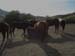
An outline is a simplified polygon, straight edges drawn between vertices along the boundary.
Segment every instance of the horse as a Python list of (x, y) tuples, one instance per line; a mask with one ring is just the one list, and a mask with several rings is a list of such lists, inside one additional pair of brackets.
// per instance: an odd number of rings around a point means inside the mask
[(66, 22), (65, 21), (63, 18), (60, 22), (60, 25), (62, 29), (62, 33), (64, 31)]
[(33, 20), (29, 21), (29, 22), (32, 28), (33, 26), (34, 28), (34, 24), (35, 24), (39, 21)]
[[(3, 47), (4, 41), (5, 43), (5, 38), (7, 37), (7, 41), (9, 38), (9, 28), (10, 30), (9, 24), (8, 24), (5, 22), (0, 22), (0, 32), (1, 32), (3, 37), (2, 42), (0, 46), (0, 48)], [(6, 35), (7, 35), (7, 36), (6, 36)]]
[(48, 22), (48, 26), (53, 26), (54, 24), (54, 19), (50, 19), (45, 21)]
[(59, 20), (60, 19), (56, 18), (54, 20), (55, 29), (55, 33), (58, 33), (59, 31)]
[(25, 36), (26, 28), (30, 25), (28, 21), (16, 21), (10, 24), (10, 26), (11, 30), (10, 28), (11, 38), (14, 34), (14, 36), (16, 35), (14, 33), (16, 28), (18, 29), (22, 29), (24, 34), (24, 38)]
[(55, 33), (57, 33), (59, 29), (59, 19), (57, 18), (53, 19), (47, 20), (45, 21), (48, 22), (48, 26), (55, 26)]
[[(41, 41), (44, 41), (46, 36), (47, 36), (48, 33), (48, 23), (46, 21), (40, 21), (40, 22), (38, 21), (37, 23), (35, 23), (33, 29), (29, 29), (28, 33), (30, 35), (30, 34), (33, 35), (34, 37), (37, 37), (38, 36), (39, 38), (41, 38)], [(30, 31), (31, 31), (31, 32)], [(35, 35), (35, 36), (34, 35)]]

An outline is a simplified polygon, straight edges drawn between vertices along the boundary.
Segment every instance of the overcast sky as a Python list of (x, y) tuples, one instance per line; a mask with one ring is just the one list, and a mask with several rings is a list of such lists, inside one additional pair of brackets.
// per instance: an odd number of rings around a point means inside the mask
[(51, 16), (60, 14), (64, 14), (68, 13), (75, 12), (75, 0), (0, 0), (0, 8), (7, 11), (16, 10), (18, 10), (23, 13), (30, 13), (37, 16)]

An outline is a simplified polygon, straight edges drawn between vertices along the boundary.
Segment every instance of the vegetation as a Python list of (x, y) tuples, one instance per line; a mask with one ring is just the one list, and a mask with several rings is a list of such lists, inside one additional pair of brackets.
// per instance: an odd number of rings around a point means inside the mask
[(19, 20), (19, 15), (20, 15), (19, 11), (12, 11), (10, 12), (6, 15), (5, 20), (6, 22), (11, 23), (16, 20)]
[[(46, 16), (46, 17), (44, 17), (42, 16), (40, 17), (40, 16), (35, 16), (31, 14), (21, 13), (19, 11), (16, 10), (17, 11), (13, 10), (14, 11), (6, 12), (6, 11), (2, 11), (2, 9), (0, 10), (1, 13), (0, 13), (0, 22), (3, 21), (3, 20), (9, 23), (12, 23), (13, 21), (20, 21), (20, 20), (26, 21), (26, 20), (31, 20), (36, 18), (36, 20), (40, 18), (40, 21), (42, 18), (44, 18), (49, 20), (54, 18), (61, 18), (66, 20), (66, 23), (75, 23), (75, 12), (72, 13), (66, 14), (65, 15), (56, 15), (56, 16), (52, 16), (51, 18), (50, 16)], [(5, 16), (2, 16), (2, 15), (5, 15)], [(1, 14), (3, 14), (1, 15)], [(2, 19), (2, 18), (4, 18)], [(3, 12), (3, 13), (2, 13)]]
[(18, 11), (13, 11), (9, 12), (6, 16), (4, 20), (5, 21), (10, 24), (11, 23), (15, 21), (24, 21), (32, 19), (34, 19), (34, 16), (30, 14), (27, 14), (21, 13)]
[(73, 13), (66, 14), (64, 15), (58, 15), (51, 17), (54, 18), (61, 18), (65, 19), (67, 24), (74, 23), (75, 23), (75, 12)]

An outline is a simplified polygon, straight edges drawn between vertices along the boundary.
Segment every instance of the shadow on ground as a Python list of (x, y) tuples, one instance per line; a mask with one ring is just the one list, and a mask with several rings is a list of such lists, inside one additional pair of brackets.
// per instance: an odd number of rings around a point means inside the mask
[(48, 35), (46, 40), (45, 41), (45, 42), (56, 43), (62, 43), (70, 41), (75, 41), (75, 35), (74, 35), (70, 33), (66, 33), (66, 32), (60, 35), (62, 36), (59, 38), (53, 38), (52, 36)]
[(0, 56), (4, 55), (3, 54), (3, 53), (7, 47), (7, 40), (6, 42), (2, 48), (0, 48)]
[(54, 48), (51, 48), (53, 47), (46, 45), (48, 44), (41, 44), (43, 43), (39, 44), (42, 49), (46, 52), (47, 56), (61, 56), (61, 54), (62, 53), (58, 52), (59, 51)]
[(64, 32), (65, 35), (68, 35), (72, 37), (75, 37), (75, 34)]
[[(16, 41), (16, 42), (13, 42), (10, 44), (7, 45), (7, 42), (5, 43), (4, 47), (0, 50), (0, 56), (2, 56), (3, 53), (5, 49), (10, 49), (18, 46), (22, 46), (26, 44), (29, 44), (29, 43), (35, 43), (38, 44), (40, 46), (40, 48), (42, 48), (45, 52), (47, 54), (47, 56), (61, 56), (61, 54), (58, 52), (58, 50), (55, 49), (55, 48), (53, 48), (52, 47), (47, 45), (47, 43), (63, 43), (63, 42), (67, 42), (67, 41), (75, 41), (75, 38), (74, 37), (75, 37), (75, 35), (68, 33), (61, 34), (61, 38), (54, 39), (53, 37), (49, 35), (47, 36), (47, 39), (45, 40), (45, 42), (40, 42), (40, 41), (38, 41), (37, 39), (36, 40), (35, 39), (32, 40), (31, 38), (29, 41), (24, 41), (24, 40), (21, 40), (21, 41)], [(34, 40), (35, 40), (35, 41)]]
[[(29, 42), (23, 41), (19, 41), (15, 42), (11, 43), (13, 44), (9, 44), (7, 47), (7, 42), (3, 48), (3, 50), (1, 52), (0, 56), (2, 56), (3, 53), (5, 49), (10, 49), (18, 46), (22, 46), (26, 44), (33, 43), (34, 43), (40, 46), (40, 47), (47, 55), (48, 56), (61, 56), (61, 55), (56, 49), (51, 47), (52, 46), (49, 46), (45, 43), (44, 43), (37, 41), (27, 41)], [(37, 51), (37, 50), (36, 49), (36, 51)]]

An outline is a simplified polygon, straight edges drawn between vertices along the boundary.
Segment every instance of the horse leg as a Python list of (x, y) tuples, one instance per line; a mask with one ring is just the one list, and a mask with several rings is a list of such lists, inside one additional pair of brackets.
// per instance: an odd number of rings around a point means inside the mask
[(9, 29), (7, 32), (7, 41), (9, 41)]
[(61, 33), (63, 33), (65, 28), (65, 26), (64, 25), (60, 26), (62, 27)]
[(3, 45), (5, 40), (5, 36), (6, 32), (2, 32), (2, 36), (3, 36), (2, 42), (0, 46), (0, 49)]
[(57, 34), (59, 34), (59, 28), (57, 28), (56, 33)]
[(10, 35), (12, 39), (12, 29), (10, 29)]
[(43, 43), (46, 37), (46, 33), (44, 32), (43, 32), (41, 38), (41, 40)]
[(57, 27), (54, 23), (55, 33), (57, 32)]
[(11, 33), (11, 38), (12, 40), (14, 35), (15, 37), (14, 31), (15, 33), (15, 28), (13, 28), (9, 31), (11, 31), (10, 35)]
[(65, 25), (63, 25), (62, 28), (63, 32), (65, 28)]
[(56, 34), (59, 33), (59, 26), (55, 26), (55, 32)]
[(24, 38), (25, 40), (25, 29), (23, 29), (24, 33), (23, 31)]
[(12, 36), (16, 37), (15, 36), (14, 31), (15, 33), (15, 28), (16, 27), (12, 28)]

